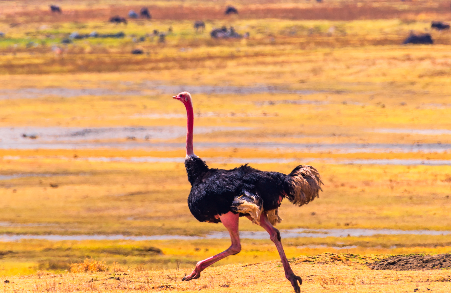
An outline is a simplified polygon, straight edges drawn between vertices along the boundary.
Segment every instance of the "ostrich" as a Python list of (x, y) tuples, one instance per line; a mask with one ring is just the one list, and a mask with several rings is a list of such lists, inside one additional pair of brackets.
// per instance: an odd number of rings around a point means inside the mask
[(228, 256), (239, 253), (241, 249), (238, 227), (239, 223), (239, 217), (244, 216), (256, 224), (264, 228), (269, 234), (270, 239), (274, 242), (280, 256), (284, 269), (286, 278), (290, 281), (296, 293), (300, 293), (301, 277), (295, 275), (288, 262), (281, 243), (280, 233), (273, 225), (282, 221), (278, 214), (278, 209), (282, 200), (286, 197), (294, 204), (300, 206), (308, 203), (318, 196), (322, 183), (318, 171), (310, 166), (299, 165), (288, 175), (276, 172), (268, 172), (257, 170), (246, 165), (230, 170), (226, 170), (209, 168), (204, 161), (193, 153), (193, 126), (194, 122), (191, 95), (187, 92), (182, 92), (172, 98), (182, 102), (185, 106), (187, 113), (187, 126), (185, 166), (187, 171), (188, 179), (192, 186), (188, 199), (188, 205), (191, 212), (198, 221), (203, 222), (222, 223), (229, 232), (231, 239), (231, 246), (223, 252), (197, 263), (192, 273), (181, 280), (186, 281), (199, 278), (202, 271), (214, 263)]

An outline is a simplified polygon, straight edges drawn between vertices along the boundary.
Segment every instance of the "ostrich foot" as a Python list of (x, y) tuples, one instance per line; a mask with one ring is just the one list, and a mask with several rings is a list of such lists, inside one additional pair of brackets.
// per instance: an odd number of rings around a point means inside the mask
[[(300, 285), (302, 285), (302, 281), (301, 277), (294, 275), (294, 273), (290, 274), (292, 275), (287, 276), (287, 278), (291, 283), (295, 291), (295, 293), (300, 293), (300, 287), (298, 286)], [(298, 281), (299, 283), (299, 285), (298, 285)]]
[(190, 275), (186, 276), (185, 275), (182, 279), (182, 281), (189, 281), (193, 279), (198, 279), (200, 276), (200, 272), (197, 272), (195, 269)]
[(232, 243), (230, 247), (226, 250), (216, 255), (206, 259), (198, 262), (190, 275), (183, 277), (182, 281), (187, 281), (199, 278), (201, 272), (209, 266), (218, 261), (228, 256), (236, 254), (241, 251), (238, 229), (239, 218), (239, 214), (234, 214), (233, 212), (229, 212), (219, 216), (222, 223), (228, 230), (231, 238)]

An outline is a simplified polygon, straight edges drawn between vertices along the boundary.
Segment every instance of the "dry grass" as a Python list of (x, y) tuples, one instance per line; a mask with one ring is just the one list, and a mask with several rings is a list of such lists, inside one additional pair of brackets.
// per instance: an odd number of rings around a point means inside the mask
[[(199, 240), (158, 240), (148, 241), (114, 240), (51, 241), (45, 240), (22, 240), (14, 242), (0, 242), (0, 251), (2, 258), (0, 262), (0, 276), (28, 275), (44, 272), (63, 273), (71, 271), (71, 267), (75, 264), (77, 269), (85, 270), (89, 264), (101, 263), (111, 272), (121, 272), (128, 269), (133, 269), (143, 271), (158, 271), (170, 269), (182, 269), (189, 272), (199, 260), (205, 259), (226, 249), (231, 244), (229, 239), (201, 239)], [(312, 262), (316, 259), (322, 259), (321, 254), (326, 253), (343, 253), (352, 254), (364, 260), (374, 254), (380, 255), (401, 254), (430, 254), (451, 253), (450, 246), (451, 241), (449, 236), (395, 235), (379, 235), (370, 237), (351, 237), (339, 238), (335, 237), (319, 238), (284, 238), (283, 242), (285, 251), (289, 259), (296, 257)], [(239, 254), (217, 262), (214, 266), (222, 266), (226, 264), (248, 264), (279, 259), (277, 251), (273, 243), (268, 239), (262, 240), (242, 239), (242, 250)]]
[(107, 266), (104, 262), (91, 259), (85, 259), (83, 263), (75, 263), (70, 265), (70, 272), (73, 273), (84, 273), (88, 272), (89, 273), (102, 272), (107, 271), (108, 267)]
[[(126, 270), (122, 272), (94, 273), (83, 273), (58, 275), (42, 273), (37, 275), (20, 277), (8, 277), (8, 283), (4, 285), (4, 292), (24, 291), (37, 292), (47, 291), (68, 292), (144, 292), (199, 292), (242, 292), (243, 287), (260, 292), (292, 292), (291, 284), (284, 278), (282, 269), (279, 262), (272, 261), (246, 265), (238, 264), (206, 269), (200, 279), (188, 282), (182, 282), (181, 279), (186, 272), (178, 269), (154, 272), (135, 270)], [(302, 258), (294, 260), (292, 264), (294, 271), (303, 277), (302, 292), (309, 292), (372, 292), (378, 291), (391, 292), (422, 291), (447, 292), (450, 278), (449, 271), (425, 271), (420, 273), (415, 271), (404, 272), (384, 271), (371, 271), (357, 262), (351, 260), (344, 263), (333, 259), (333, 254), (329, 261), (304, 262)], [(340, 260), (343, 256), (337, 256)]]

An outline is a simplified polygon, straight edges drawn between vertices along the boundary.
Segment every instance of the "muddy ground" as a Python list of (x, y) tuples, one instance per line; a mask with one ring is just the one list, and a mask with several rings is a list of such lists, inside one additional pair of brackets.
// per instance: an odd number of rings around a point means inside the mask
[(409, 255), (405, 256), (401, 255), (392, 256), (388, 258), (368, 264), (369, 267), (374, 270), (396, 270), (400, 271), (415, 270), (432, 270), (447, 269), (451, 269), (451, 254), (440, 254), (436, 255)]

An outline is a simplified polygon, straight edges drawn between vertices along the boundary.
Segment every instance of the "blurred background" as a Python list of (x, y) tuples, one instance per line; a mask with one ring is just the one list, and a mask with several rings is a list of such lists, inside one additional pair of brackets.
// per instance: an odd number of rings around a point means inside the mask
[[(28, 274), (40, 271), (64, 272), (87, 259), (149, 269), (192, 267), (197, 261), (228, 248), (229, 238), (223, 226), (197, 222), (188, 210), (187, 199), (190, 188), (184, 167), (186, 124), (186, 109), (171, 97), (184, 90), (192, 93), (195, 115), (194, 152), (214, 168), (233, 168), (246, 163), (263, 170), (289, 173), (297, 164), (312, 164), (322, 174), (325, 185), (319, 199), (300, 209), (284, 202), (280, 210), (283, 222), (279, 225), (287, 254), (293, 256), (335, 252), (367, 254), (445, 253), (451, 251), (451, 34), (451, 2), (420, 0), (300, 0), (200, 1), (182, 0), (160, 1), (45, 1), (0, 1), (0, 275)], [(243, 252), (220, 263), (239, 263), (278, 259), (277, 252), (263, 230), (249, 221), (241, 221)]]

